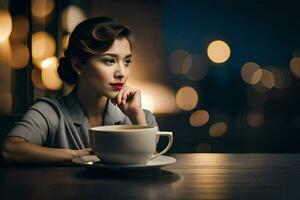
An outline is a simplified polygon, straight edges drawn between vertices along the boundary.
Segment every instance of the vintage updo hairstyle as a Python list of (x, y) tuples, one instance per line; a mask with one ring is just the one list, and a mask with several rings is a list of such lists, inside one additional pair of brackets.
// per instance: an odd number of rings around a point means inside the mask
[(121, 25), (117, 23), (110, 18), (106, 17), (95, 17), (86, 20), (77, 25), (73, 32), (71, 34), (68, 45), (63, 57), (59, 59), (58, 73), (60, 78), (64, 81), (70, 84), (76, 84), (78, 81), (78, 75), (73, 69), (71, 65), (71, 58), (78, 58), (81, 63), (85, 63), (90, 56), (97, 55), (106, 51), (112, 46), (113, 42), (117, 39), (126, 38), (129, 42), (131, 48), (132, 48), (133, 38), (131, 30), (126, 26)]

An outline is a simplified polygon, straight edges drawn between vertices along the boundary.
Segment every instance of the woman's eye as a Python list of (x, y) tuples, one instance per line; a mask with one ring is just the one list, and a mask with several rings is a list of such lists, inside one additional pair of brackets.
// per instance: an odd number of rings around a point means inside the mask
[(115, 63), (114, 59), (106, 59), (102, 61), (107, 65), (113, 65)]
[(126, 60), (125, 62), (125, 66), (126, 64), (127, 66), (131, 63), (133, 62), (130, 60)]

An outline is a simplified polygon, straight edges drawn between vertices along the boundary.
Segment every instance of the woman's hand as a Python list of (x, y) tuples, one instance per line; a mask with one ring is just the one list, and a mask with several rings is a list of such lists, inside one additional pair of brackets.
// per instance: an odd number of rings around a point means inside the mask
[(125, 115), (129, 117), (133, 124), (146, 125), (147, 125), (144, 112), (142, 108), (141, 101), (141, 94), (139, 90), (131, 88), (127, 86), (124, 86), (120, 91), (117, 96), (113, 101), (122, 111)]

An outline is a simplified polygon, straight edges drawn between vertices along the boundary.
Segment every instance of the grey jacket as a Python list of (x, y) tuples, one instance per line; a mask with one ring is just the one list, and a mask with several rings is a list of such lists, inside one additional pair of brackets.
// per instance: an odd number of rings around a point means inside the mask
[[(85, 116), (77, 98), (75, 90), (73, 90), (67, 97), (45, 98), (45, 97), (38, 99), (36, 103), (32, 106), (24, 116), (21, 121), (16, 123), (16, 125), (8, 135), (8, 137), (13, 136), (21, 137), (29, 142), (48, 147), (61, 148), (80, 149), (89, 147), (88, 134), (88, 129), (90, 128), (90, 124)], [(109, 100), (107, 104), (106, 111), (104, 117), (104, 125), (132, 124), (128, 117), (116, 106)], [(158, 126), (155, 118), (150, 111), (144, 110), (146, 117), (147, 124), (150, 126)]]

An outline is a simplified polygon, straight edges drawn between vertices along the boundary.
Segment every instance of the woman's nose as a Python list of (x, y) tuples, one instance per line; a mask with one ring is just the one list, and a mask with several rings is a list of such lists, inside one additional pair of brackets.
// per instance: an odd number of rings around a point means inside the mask
[(125, 69), (124, 66), (120, 65), (119, 64), (115, 71), (115, 77), (118, 78), (119, 78), (119, 79), (124, 77), (126, 72), (125, 73)]

